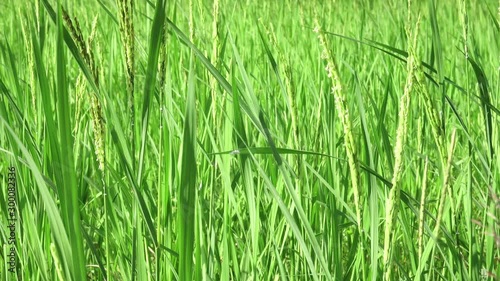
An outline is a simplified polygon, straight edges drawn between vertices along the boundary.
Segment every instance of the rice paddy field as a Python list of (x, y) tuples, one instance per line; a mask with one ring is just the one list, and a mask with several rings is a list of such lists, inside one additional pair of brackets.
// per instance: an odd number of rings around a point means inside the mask
[(500, 280), (500, 117), (500, 2), (492, 0), (410, 1), (379, 0), (333, 1), (121, 0), (36, 0), (0, 2), (0, 200), (1, 280), (439, 280)]

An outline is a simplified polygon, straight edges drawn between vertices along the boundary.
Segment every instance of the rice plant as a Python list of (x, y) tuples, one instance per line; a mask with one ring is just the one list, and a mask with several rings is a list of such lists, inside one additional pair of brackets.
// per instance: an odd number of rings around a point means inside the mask
[(500, 278), (499, 170), (500, 1), (459, 0), (445, 1), (236, 1), (31, 0), (27, 2), (8, 1), (0, 5), (0, 199), (1, 280), (473, 280), (496, 280)]

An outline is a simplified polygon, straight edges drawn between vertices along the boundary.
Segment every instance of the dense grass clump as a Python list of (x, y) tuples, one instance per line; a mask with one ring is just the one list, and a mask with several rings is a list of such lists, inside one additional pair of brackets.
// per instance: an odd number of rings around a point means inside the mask
[(255, 1), (171, 1), (97, 0), (81, 1), (31, 0), (30, 4), (7, 1), (0, 10), (0, 113), (0, 203), (2, 280), (495, 280), (500, 278), (500, 138), (500, 2), (475, 0), (437, 1)]

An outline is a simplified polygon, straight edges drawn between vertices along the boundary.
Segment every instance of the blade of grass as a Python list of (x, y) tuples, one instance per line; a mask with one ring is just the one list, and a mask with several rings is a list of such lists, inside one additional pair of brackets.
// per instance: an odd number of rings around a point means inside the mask
[(62, 177), (56, 180), (60, 193), (62, 190), (61, 202), (62, 212), (68, 231), (73, 258), (72, 271), (72, 278), (78, 280), (84, 280), (86, 277), (86, 265), (83, 248), (83, 238), (81, 232), (80, 203), (78, 197), (79, 191), (76, 182), (76, 176), (74, 164), (73, 146), (73, 138), (71, 134), (72, 127), (70, 123), (69, 102), (69, 95), (67, 89), (66, 66), (63, 38), (63, 27), (61, 6), (59, 5), (57, 23), (58, 29), (56, 47), (57, 91), (57, 103), (58, 131), (60, 154), (61, 158), (59, 160), (62, 170)]
[(488, 144), (490, 160), (494, 158), (493, 141), (493, 125), (491, 107), (488, 105), (491, 105), (491, 100), (489, 92), (489, 87), (487, 78), (482, 68), (475, 59), (470, 56), (467, 58), (475, 73), (479, 88), (481, 107), (483, 114), (485, 133), (486, 139)]
[(188, 77), (188, 89), (186, 103), (186, 108), (182, 146), (182, 152), (180, 158), (180, 183), (178, 191), (179, 200), (178, 215), (178, 236), (179, 267), (178, 271), (180, 280), (192, 280), (193, 272), (193, 252), (195, 241), (194, 237), (195, 225), (195, 203), (196, 173), (196, 105), (194, 67), (193, 59), (191, 56), (190, 65), (190, 69)]
[[(370, 195), (369, 201), (370, 209), (370, 237), (371, 235), (370, 258), (371, 278), (373, 281), (377, 280), (378, 272), (378, 262), (379, 242), (378, 244), (379, 222), (378, 197), (378, 190), (377, 182), (374, 175), (369, 174), (368, 187)], [(368, 126), (366, 115), (360, 88), (361, 87), (359, 79), (355, 71), (351, 69), (353, 73), (357, 87), (356, 90), (357, 101), (361, 122), (363, 135), (366, 158), (368, 165), (372, 170), (376, 169), (374, 161), (374, 157)], [(363, 264), (361, 266), (365, 267), (367, 265)]]
[(53, 235), (55, 243), (63, 258), (63, 264), (66, 276), (69, 280), (71, 276), (69, 269), (73, 264), (73, 257), (69, 238), (60, 212), (55, 201), (54, 201), (52, 193), (48, 189), (43, 176), (33, 157), (16, 134), (13, 129), (9, 126), (4, 118), (0, 115), (0, 120), (6, 130), (6, 132), (10, 134), (14, 140), (14, 144), (18, 147), (26, 162), (27, 167), (29, 168), (36, 183), (36, 186), (40, 193), (41, 199), (44, 204), (44, 208), (47, 214), (47, 218), (51, 227), (51, 232)]

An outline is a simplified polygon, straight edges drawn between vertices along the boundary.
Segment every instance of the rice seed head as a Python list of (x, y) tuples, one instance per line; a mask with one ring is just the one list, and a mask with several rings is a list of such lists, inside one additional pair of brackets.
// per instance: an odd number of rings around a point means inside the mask
[(59, 280), (61, 281), (65, 280), (64, 276), (63, 271), (59, 257), (57, 253), (57, 251), (56, 247), (54, 243), (51, 243), (50, 246), (50, 252), (53, 260), (56, 273)]
[(446, 151), (444, 147), (444, 130), (442, 126), (441, 119), (440, 115), (436, 107), (436, 102), (432, 99), (428, 90), (424, 76), (425, 76), (423, 71), (418, 63), (415, 75), (419, 95), (423, 102), (427, 117), (431, 126), (431, 130), (437, 146), (439, 156), (441, 160), (446, 159)]
[(293, 77), (292, 67), (290, 66), (289, 61), (286, 61), (284, 66), (285, 80), (285, 84), (287, 92), (287, 97), (288, 97), (291, 109), (291, 122), (293, 133), (294, 141), (296, 146), (299, 147), (299, 130), (297, 120), (297, 115), (296, 94), (294, 82)]
[(164, 26), (162, 32), (162, 36), (160, 46), (159, 61), (158, 71), (159, 75), (160, 87), (164, 88), (165, 84), (166, 73), (167, 61), (167, 43), (166, 45), (167, 37), (167, 30), (166, 26)]
[(75, 42), (80, 53), (87, 65), (90, 69), (93, 75), (94, 81), (97, 86), (98, 84), (98, 72), (95, 66), (94, 58), (94, 54), (90, 49), (96, 33), (97, 23), (97, 18), (94, 18), (91, 34), (88, 41), (85, 41), (77, 18), (76, 17), (72, 19), (71, 18), (67, 11), (63, 8), (62, 10), (63, 14), (63, 19), (69, 32), (71, 36)]
[(305, 17), (303, 5), (301, 3), (303, 2), (299, 2), (299, 17), (301, 29), (302, 28), (304, 29), (306, 25), (305, 22)]
[(92, 120), (94, 132), (94, 137), (95, 153), (97, 158), (98, 166), (99, 170), (104, 171), (105, 155), (105, 133), (104, 120), (102, 114), (102, 110), (100, 104), (98, 100), (95, 96), (92, 96), (91, 101), (91, 110)]
[[(96, 150), (96, 154), (98, 161), (99, 169), (104, 172), (104, 168), (106, 156), (105, 151), (105, 135), (106, 129), (102, 109), (102, 105), (97, 98), (95, 94), (92, 97), (92, 107), (94, 118), (93, 117), (94, 126), (95, 144)], [(95, 83), (99, 86), (98, 82), (99, 78), (99, 72), (96, 64), (93, 59), (93, 66), (94, 64), (93, 72), (95, 79)], [(100, 46), (98, 43), (96, 46), (97, 53), (101, 53), (99, 48)], [(94, 58), (93, 54), (91, 57)]]
[[(431, 126), (432, 133), (438, 149), (438, 153), (442, 163), (444, 158), (446, 158), (443, 137), (444, 139), (444, 129), (442, 125), (441, 118), (435, 103), (432, 99), (427, 87), (424, 70), (423, 72), (421, 62), (416, 55), (417, 37), (412, 35), (411, 30), (407, 29), (407, 34), (408, 38), (413, 38), (413, 41), (410, 45), (410, 49), (409, 51), (413, 53), (413, 56), (409, 56), (407, 67), (413, 68), (414, 77), (413, 78), (415, 85), (413, 86), (416, 92), (418, 92), (425, 109), (427, 119), (428, 119)], [(408, 26), (411, 24), (410, 1), (408, 1), (409, 5), (408, 20)], [(420, 14), (416, 22), (419, 24), (420, 20)]]
[[(36, 98), (36, 72), (34, 59), (33, 46), (31, 41), (28, 36), (27, 27), (26, 21), (24, 15), (21, 18), (21, 25), (24, 43), (24, 46), (26, 46), (26, 50), (29, 72), (29, 86), (31, 94), (31, 103), (35, 126), (36, 126), (37, 122), (36, 115), (37, 117)], [(25, 16), (31, 21), (31, 17), (28, 15)], [(20, 10), (18, 13), (21, 14)]]
[(64, 21), (72, 38), (75, 42), (85, 62), (90, 66), (90, 59), (88, 55), (89, 51), (87, 50), (87, 46), (82, 34), (77, 18), (71, 19), (71, 18), (67, 11), (63, 8), (62, 9), (63, 17), (63, 21)]
[(95, 54), (92, 50), (93, 43), (96, 36), (98, 18), (96, 14), (93, 20), (91, 30), (91, 32), (87, 40), (87, 49), (89, 60), (88, 64), (93, 75), (95, 84), (98, 86), (99, 84), (99, 70), (97, 67), (96, 61)]
[[(92, 48), (92, 44), (96, 36), (97, 24), (97, 17), (94, 18), (91, 31), (87, 41), (85, 41), (77, 18), (71, 19), (67, 11), (63, 8), (63, 19), (73, 39), (76, 43), (80, 53), (92, 73), (95, 84), (99, 87), (99, 71), (95, 62), (95, 57)], [(104, 171), (105, 155), (105, 150), (104, 146), (105, 140), (105, 127), (101, 104), (100, 103), (95, 94), (90, 94), (91, 116), (93, 127), (95, 152), (97, 159), (99, 170)], [(79, 84), (80, 89), (81, 91), (85, 87)]]
[(91, 32), (87, 41), (87, 45), (90, 46), (92, 45), (97, 33), (97, 29), (98, 15), (96, 15), (93, 20), (92, 23), (91, 28)]
[(399, 110), (399, 120), (396, 135), (396, 143), (394, 147), (394, 168), (392, 181), (392, 187), (389, 193), (389, 197), (386, 206), (386, 210), (383, 263), (385, 268), (384, 273), (384, 280), (391, 280), (391, 274), (392, 270), (391, 263), (393, 247), (396, 241), (394, 241), (395, 222), (397, 217), (400, 199), (401, 181), (402, 176), (403, 156), (404, 148), (408, 125), (408, 115), (410, 107), (411, 98), (411, 94), (413, 90), (416, 69), (415, 64), (418, 60), (416, 53), (417, 40), (420, 21), (420, 15), (417, 20), (415, 28), (412, 33), (410, 27), (411, 21), (407, 25), (407, 33), (409, 44), (407, 67), (407, 77), (403, 94), (400, 99)]
[(278, 44), (276, 33), (271, 22), (268, 29), (262, 20), (263, 19), (259, 19), (260, 24), (261, 23), (273, 49), (277, 51), (277, 55), (279, 64), (280, 75), (284, 78), (286, 93), (286, 97), (290, 106), (291, 125), (295, 144), (298, 148), (299, 142), (299, 137), (297, 119), (296, 94), (294, 82), (293, 77), (293, 71), (290, 59), (284, 55), (284, 53)]
[(467, 7), (466, 2), (467, 1), (463, 0), (461, 1), (460, 10), (460, 22), (462, 26), (462, 32), (464, 48), (465, 57), (467, 60), (469, 56), (468, 53), (468, 24)]
[(36, 21), (36, 27), (38, 31), (40, 28), (40, 22), (41, 24), (40, 17), (40, 0), (33, 1), (35, 2), (35, 9), (34, 9)]
[[(214, 41), (215, 42), (219, 40), (218, 36), (219, 18), (219, 0), (214, 0), (213, 9), (213, 13), (212, 32), (212, 38)], [(214, 44), (212, 45), (216, 46), (218, 45)]]
[(79, 128), (79, 119), (80, 117), (83, 100), (82, 98), (84, 94), (85, 90), (85, 86), (86, 86), (84, 77), (82, 73), (80, 73), (77, 78), (76, 83), (75, 90), (76, 94), (75, 99), (75, 126), (74, 130), (73, 130), (75, 134), (78, 132)]
[(403, 94), (400, 100), (399, 116), (400, 116), (398, 127), (396, 134), (396, 144), (394, 149), (395, 161), (395, 165), (392, 183), (394, 185), (399, 183), (401, 177), (402, 157), (408, 126), (408, 117), (411, 100), (411, 94), (413, 90), (414, 82), (414, 74), (416, 70), (415, 64), (418, 60), (416, 53), (417, 40), (418, 36), (418, 31), (420, 23), (420, 16), (417, 20), (415, 30), (413, 33), (413, 39), (412, 44), (410, 47), (407, 65), (407, 78)]
[(126, 35), (127, 41), (126, 45), (127, 59), (127, 67), (129, 93), (134, 91), (134, 86), (135, 58), (134, 54), (135, 44), (135, 34), (133, 20), (133, 10), (134, 4), (133, 0), (128, 0), (128, 7), (126, 15), (125, 13)]
[[(219, 38), (218, 33), (219, 35), (219, 0), (214, 0), (213, 7), (213, 11), (212, 34), (212, 64), (217, 65), (218, 60)], [(212, 98), (212, 118), (216, 123), (217, 109), (217, 93), (216, 89), (217, 83), (216, 79), (210, 74), (210, 86)]]
[(189, 0), (189, 23), (188, 21), (189, 29), (189, 37), (191, 42), (194, 42), (194, 35), (195, 37), (194, 31), (195, 27), (194, 26), (194, 17), (193, 13), (194, 9), (193, 0)]
[(342, 90), (342, 86), (338, 72), (338, 69), (323, 32), (317, 18), (314, 19), (315, 24), (314, 31), (317, 35), (321, 49), (321, 58), (325, 61), (326, 65), (325, 69), (328, 77), (331, 79), (332, 85), (331, 92), (334, 97), (337, 111), (343, 127), (344, 136), (344, 143), (348, 160), (351, 180), (356, 208), (356, 212), (358, 227), (361, 236), (363, 232), (361, 212), (360, 182), (359, 164), (357, 160), (357, 154), (348, 107), (345, 95)]
[(126, 79), (126, 83), (128, 98), (128, 102), (130, 121), (131, 126), (129, 133), (131, 137), (133, 136), (135, 115), (134, 95), (135, 79), (135, 58), (134, 54), (135, 50), (135, 33), (133, 17), (134, 5), (134, 0), (117, 0), (117, 4), (119, 13), (119, 22), (121, 39), (124, 47), (123, 51), (125, 57)]

